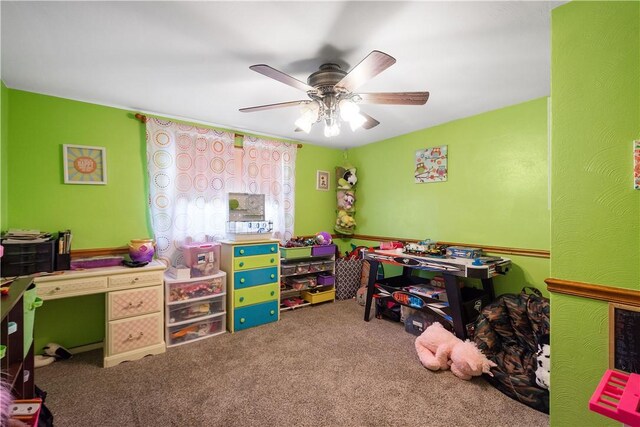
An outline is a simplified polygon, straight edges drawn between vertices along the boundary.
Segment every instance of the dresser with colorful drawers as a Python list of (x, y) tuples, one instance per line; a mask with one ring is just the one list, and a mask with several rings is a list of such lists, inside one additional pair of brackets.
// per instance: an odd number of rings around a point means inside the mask
[(278, 242), (274, 240), (266, 241), (222, 241), (221, 269), (227, 272), (227, 324), (229, 332), (235, 332), (279, 320), (279, 261)]

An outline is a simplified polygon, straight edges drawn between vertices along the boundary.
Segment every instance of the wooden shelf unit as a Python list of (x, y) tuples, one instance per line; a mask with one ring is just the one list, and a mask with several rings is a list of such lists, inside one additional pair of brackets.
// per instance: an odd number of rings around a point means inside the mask
[[(5, 346), (6, 350), (4, 357), (0, 361), (0, 369), (4, 377), (9, 381), (15, 399), (30, 399), (34, 397), (34, 358), (33, 341), (32, 339), (28, 350), (24, 352), (24, 293), (33, 281), (29, 278), (22, 278), (14, 281), (10, 286), (9, 294), (1, 296), (0, 311), (2, 318), (0, 329), (0, 345)], [(17, 323), (17, 330), (9, 335), (9, 322)], [(25, 375), (29, 376), (25, 382)]]

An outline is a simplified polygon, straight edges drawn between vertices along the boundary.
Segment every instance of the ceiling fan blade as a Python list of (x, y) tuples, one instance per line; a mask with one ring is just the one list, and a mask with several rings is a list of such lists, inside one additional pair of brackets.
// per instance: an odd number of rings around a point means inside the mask
[(279, 108), (296, 106), (312, 102), (311, 101), (305, 100), (300, 100), (298, 101), (292, 101), (272, 104), (260, 105), (261, 106), (248, 107), (239, 109), (240, 112), (252, 112)]
[(366, 121), (361, 127), (364, 129), (371, 129), (381, 123), (375, 119), (367, 114), (361, 111), (360, 110), (360, 114), (365, 117)]
[(311, 91), (315, 91), (315, 88), (291, 76), (273, 68), (265, 64), (257, 64), (249, 67), (252, 70), (285, 84), (301, 90), (306, 92)]
[(407, 105), (425, 105), (429, 97), (429, 92), (390, 92), (388, 93), (360, 93), (356, 94), (361, 98), (361, 103), (372, 104), (384, 104)]
[(349, 92), (354, 90), (392, 65), (397, 61), (394, 58), (387, 54), (376, 50), (374, 50), (357, 65), (335, 85)]

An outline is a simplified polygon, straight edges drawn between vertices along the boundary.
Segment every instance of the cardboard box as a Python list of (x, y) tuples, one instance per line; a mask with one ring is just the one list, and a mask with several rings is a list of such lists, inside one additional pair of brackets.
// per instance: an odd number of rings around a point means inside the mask
[(463, 258), (471, 259), (476, 258), (482, 256), (482, 249), (478, 248), (465, 247), (457, 246), (451, 246), (446, 249), (446, 255), (450, 257)]

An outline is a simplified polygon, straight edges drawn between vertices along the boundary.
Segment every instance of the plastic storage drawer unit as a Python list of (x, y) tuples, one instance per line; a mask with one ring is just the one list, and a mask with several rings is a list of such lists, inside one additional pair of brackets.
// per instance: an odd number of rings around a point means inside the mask
[(179, 279), (172, 279), (166, 276), (165, 279), (168, 289), (167, 297), (169, 303), (180, 301), (185, 301), (205, 298), (218, 295), (224, 293), (226, 289), (226, 273), (221, 271), (216, 274), (208, 277), (202, 277), (183, 280)]
[(225, 332), (225, 319), (223, 315), (222, 315), (208, 319), (202, 321), (198, 321), (188, 324), (174, 326), (169, 328), (167, 340), (167, 346), (173, 346), (217, 335), (221, 333)]
[(219, 313), (223, 313), (225, 309), (225, 300), (221, 298), (215, 298), (208, 300), (204, 300), (193, 302), (187, 302), (183, 304), (178, 304), (169, 306), (169, 312), (168, 323), (171, 324), (178, 323), (201, 317), (203, 317)]

